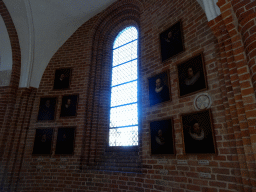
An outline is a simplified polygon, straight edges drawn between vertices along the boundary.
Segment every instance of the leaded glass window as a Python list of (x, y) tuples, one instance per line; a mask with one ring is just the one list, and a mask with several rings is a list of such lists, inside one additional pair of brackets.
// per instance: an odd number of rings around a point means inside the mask
[(138, 64), (137, 56), (138, 36), (138, 32), (136, 28), (132, 26), (130, 26), (121, 31), (117, 36), (114, 42), (113, 47), (112, 75), (111, 90), (110, 118), (109, 141), (109, 146), (138, 146), (138, 103), (137, 105), (138, 97), (137, 80), (138, 76), (137, 71), (137, 62)]

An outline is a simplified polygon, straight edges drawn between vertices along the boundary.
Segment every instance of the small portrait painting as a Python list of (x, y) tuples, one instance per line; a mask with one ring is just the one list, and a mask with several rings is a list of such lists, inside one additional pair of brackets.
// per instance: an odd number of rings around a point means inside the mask
[(171, 100), (170, 93), (170, 89), (169, 74), (169, 70), (166, 71), (153, 77), (149, 78), (149, 96), (150, 106), (167, 101)]
[(183, 22), (179, 21), (169, 28), (160, 34), (161, 53), (162, 61), (163, 62), (168, 59), (175, 55), (184, 51), (183, 38), (182, 23)]
[(55, 73), (54, 88), (55, 89), (65, 89), (69, 88), (71, 73), (71, 69), (69, 68), (67, 69), (57, 69)]
[(151, 154), (175, 154), (174, 145), (174, 136), (173, 132), (172, 119), (168, 119), (164, 120), (156, 121), (150, 123), (151, 137)]
[(77, 105), (77, 101), (78, 97), (77, 95), (71, 95), (67, 96), (63, 96), (62, 100), (62, 104), (61, 109), (60, 117), (69, 117), (76, 116)]
[(53, 129), (49, 128), (48, 129), (44, 128), (46, 129), (36, 129), (36, 133), (35, 137), (33, 150), (33, 154), (51, 154), (52, 140), (53, 133)]
[(193, 94), (199, 92), (199, 91), (203, 91), (207, 89), (207, 83), (205, 69), (203, 60), (203, 56), (204, 55), (200, 54), (188, 60), (183, 63), (177, 65), (178, 70), (179, 90), (179, 95), (180, 97)]
[(74, 140), (75, 128), (59, 128), (58, 131), (56, 147), (55, 154), (73, 154), (74, 142)]
[(183, 134), (184, 138), (185, 153), (188, 154), (213, 154), (216, 152), (215, 147), (214, 133), (213, 131), (211, 119), (211, 111), (209, 110), (203, 110), (203, 111), (182, 115)]
[(38, 115), (38, 120), (54, 120), (55, 116), (55, 110), (56, 102), (56, 98), (41, 98), (40, 103)]

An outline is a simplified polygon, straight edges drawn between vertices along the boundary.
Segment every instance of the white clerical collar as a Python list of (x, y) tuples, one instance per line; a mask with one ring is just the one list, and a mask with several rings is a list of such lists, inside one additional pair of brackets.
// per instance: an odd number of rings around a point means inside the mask
[(195, 75), (190, 79), (186, 78), (185, 80), (185, 84), (188, 85), (192, 85), (198, 80), (200, 76), (200, 72), (197, 72), (196, 75)]
[(162, 92), (163, 86), (159, 88), (155, 88), (155, 92), (159, 93), (161, 90)]
[(202, 130), (200, 135), (195, 134), (190, 132), (190, 135), (193, 139), (198, 140), (203, 140), (204, 138), (204, 131)]

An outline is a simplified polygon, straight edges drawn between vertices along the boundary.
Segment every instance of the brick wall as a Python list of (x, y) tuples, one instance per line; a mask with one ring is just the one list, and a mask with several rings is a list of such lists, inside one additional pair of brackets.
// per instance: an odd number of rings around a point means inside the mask
[[(10, 161), (5, 168), (6, 180), (1, 186), (7, 191), (141, 191), (146, 192), (169, 191), (175, 192), (196, 191), (230, 192), (235, 191), (255, 191), (255, 177), (254, 172), (255, 162), (255, 97), (253, 83), (253, 59), (247, 49), (245, 37), (240, 23), (241, 7), (245, 13), (250, 1), (240, 1), (248, 3), (239, 5), (239, 1), (231, 1), (219, 0), (218, 5), (221, 9), (222, 15), (213, 20), (208, 22), (204, 12), (198, 3), (193, 0), (167, 1), (144, 1), (126, 0), (117, 2), (81, 26), (65, 43), (52, 58), (45, 71), (38, 89), (22, 89), (18, 90), (13, 119), (10, 123), (11, 133), (6, 142), (11, 144), (6, 152), (6, 160)], [(140, 105), (141, 113), (141, 131), (139, 152), (137, 156), (142, 162), (141, 173), (132, 173), (96, 170), (98, 162), (106, 157), (105, 152), (109, 113), (109, 91), (111, 67), (111, 49), (113, 41), (118, 32), (129, 25), (133, 25), (138, 28), (140, 36), (139, 40), (140, 46), (139, 80), (141, 89)], [(199, 53), (203, 53), (205, 62), (208, 86), (208, 90), (204, 91), (212, 97), (213, 103), (211, 108), (218, 155), (184, 155), (183, 148), (181, 114), (195, 111), (193, 104), (196, 94), (181, 98), (178, 97), (177, 65)], [(62, 156), (53, 154), (48, 156), (38, 156), (32, 155), (33, 145), (36, 128), (43, 128), (48, 127), (54, 129), (54, 138), (57, 136), (57, 127), (76, 127), (74, 155), (68, 156)], [(150, 148), (150, 132), (149, 121), (173, 117), (174, 123), (176, 155), (151, 155)], [(185, 51), (162, 63), (160, 55), (159, 34), (181, 19), (183, 25), (184, 33)], [(166, 70), (169, 69), (172, 101), (152, 106), (149, 105), (148, 86), (148, 78)], [(37, 119), (40, 97), (57, 97), (57, 109), (55, 121), (38, 122)], [(70, 118), (60, 118), (61, 99), (63, 95), (79, 94), (77, 116)], [(71, 67), (72, 71), (70, 90), (53, 90), (55, 69)], [(210, 165), (200, 165), (199, 160), (208, 160)], [(209, 173), (210, 178), (201, 178), (202, 173)], [(56, 143), (55, 138), (52, 146), (54, 151)]]

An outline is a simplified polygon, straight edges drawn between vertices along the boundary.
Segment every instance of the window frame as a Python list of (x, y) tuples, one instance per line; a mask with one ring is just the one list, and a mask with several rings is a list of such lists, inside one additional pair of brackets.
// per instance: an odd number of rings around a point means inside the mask
[(112, 68), (113, 58), (113, 49), (114, 43), (116, 39), (119, 34), (120, 33), (128, 27), (135, 27), (137, 31), (137, 98), (138, 126), (138, 145), (134, 146), (109, 146), (109, 134), (110, 126), (109, 128), (110, 120), (111, 98), (111, 91), (112, 87), (110, 83), (109, 90), (110, 94), (109, 111), (108, 125), (106, 150), (104, 151), (108, 152), (115, 151), (130, 152), (128, 151), (138, 152), (141, 145), (141, 117), (140, 119), (141, 115), (141, 100), (140, 77), (140, 32), (137, 25), (131, 24), (127, 24), (129, 25), (121, 26), (123, 27), (119, 30), (117, 32), (112, 40), (110, 50), (111, 50), (110, 57), (110, 82), (112, 81), (112, 72), (113, 66)]

